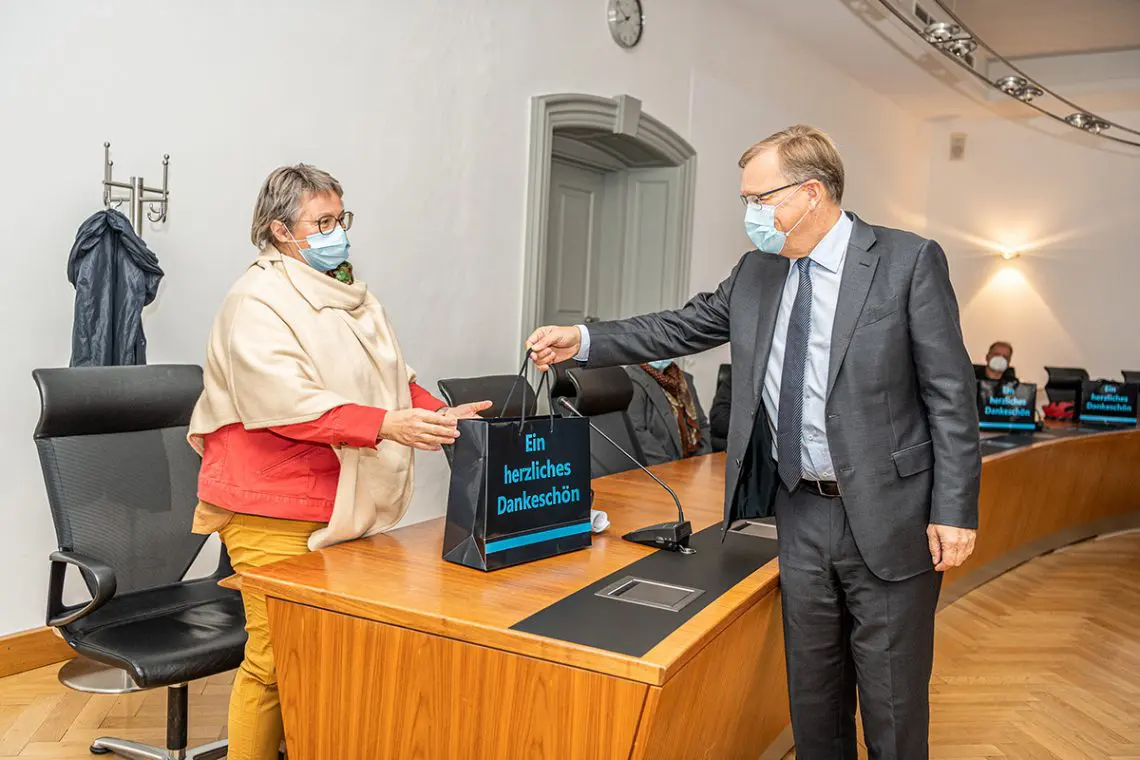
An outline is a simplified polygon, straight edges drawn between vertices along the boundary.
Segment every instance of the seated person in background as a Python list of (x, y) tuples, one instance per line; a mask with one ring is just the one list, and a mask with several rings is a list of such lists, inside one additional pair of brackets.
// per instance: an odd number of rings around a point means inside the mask
[(732, 383), (731, 372), (726, 372), (717, 385), (712, 406), (709, 413), (711, 438), (713, 451), (726, 451), (731, 407)]
[(672, 360), (663, 360), (625, 368), (634, 384), (634, 395), (628, 410), (629, 417), (648, 464), (659, 464), (711, 452), (708, 422), (694, 390), (692, 376), (685, 372)]
[(1010, 366), (1013, 350), (1010, 343), (1003, 341), (997, 341), (992, 344), (987, 352), (984, 371), (985, 377), (980, 379), (994, 380), (1004, 382), (1018, 382), (1018, 379)]

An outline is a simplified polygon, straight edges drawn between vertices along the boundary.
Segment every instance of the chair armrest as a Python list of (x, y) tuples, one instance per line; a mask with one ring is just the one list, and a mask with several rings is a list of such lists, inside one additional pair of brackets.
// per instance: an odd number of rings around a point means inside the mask
[[(113, 569), (101, 562), (88, 556), (73, 552), (60, 550), (52, 553), (47, 616), (47, 624), (52, 627), (64, 627), (93, 612), (102, 606), (116, 594), (117, 583)], [(79, 569), (92, 594), (92, 599), (84, 605), (66, 606), (62, 602), (64, 581), (67, 565), (74, 565)]]

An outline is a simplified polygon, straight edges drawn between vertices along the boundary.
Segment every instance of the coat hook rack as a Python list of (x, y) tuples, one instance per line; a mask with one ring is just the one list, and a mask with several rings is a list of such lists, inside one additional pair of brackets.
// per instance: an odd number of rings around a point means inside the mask
[[(128, 203), (129, 218), (137, 235), (142, 236), (144, 217), (154, 223), (166, 221), (169, 204), (168, 178), (170, 154), (163, 155), (163, 177), (161, 189), (147, 187), (142, 177), (130, 177), (129, 182), (114, 181), (112, 177), (113, 165), (110, 152), (111, 142), (105, 142), (104, 176), (103, 185), (103, 204), (106, 209), (118, 208), (124, 203)], [(115, 194), (114, 189), (127, 190), (126, 194)]]

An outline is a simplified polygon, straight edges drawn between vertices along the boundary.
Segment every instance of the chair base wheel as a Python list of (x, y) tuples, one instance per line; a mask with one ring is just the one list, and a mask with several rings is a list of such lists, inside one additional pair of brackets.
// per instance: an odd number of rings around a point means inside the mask
[(90, 748), (90, 752), (97, 755), (110, 754), (129, 760), (222, 760), (227, 754), (228, 742), (224, 740), (192, 748), (177, 749), (173, 750), (110, 737), (103, 737), (95, 741)]

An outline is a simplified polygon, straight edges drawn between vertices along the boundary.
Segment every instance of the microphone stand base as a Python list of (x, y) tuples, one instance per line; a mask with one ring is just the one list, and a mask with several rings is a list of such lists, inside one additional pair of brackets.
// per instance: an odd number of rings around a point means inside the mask
[(689, 546), (689, 540), (692, 534), (692, 527), (690, 521), (673, 521), (656, 524), (632, 531), (623, 536), (624, 540), (668, 551), (674, 551), (683, 554), (692, 554), (696, 551)]

